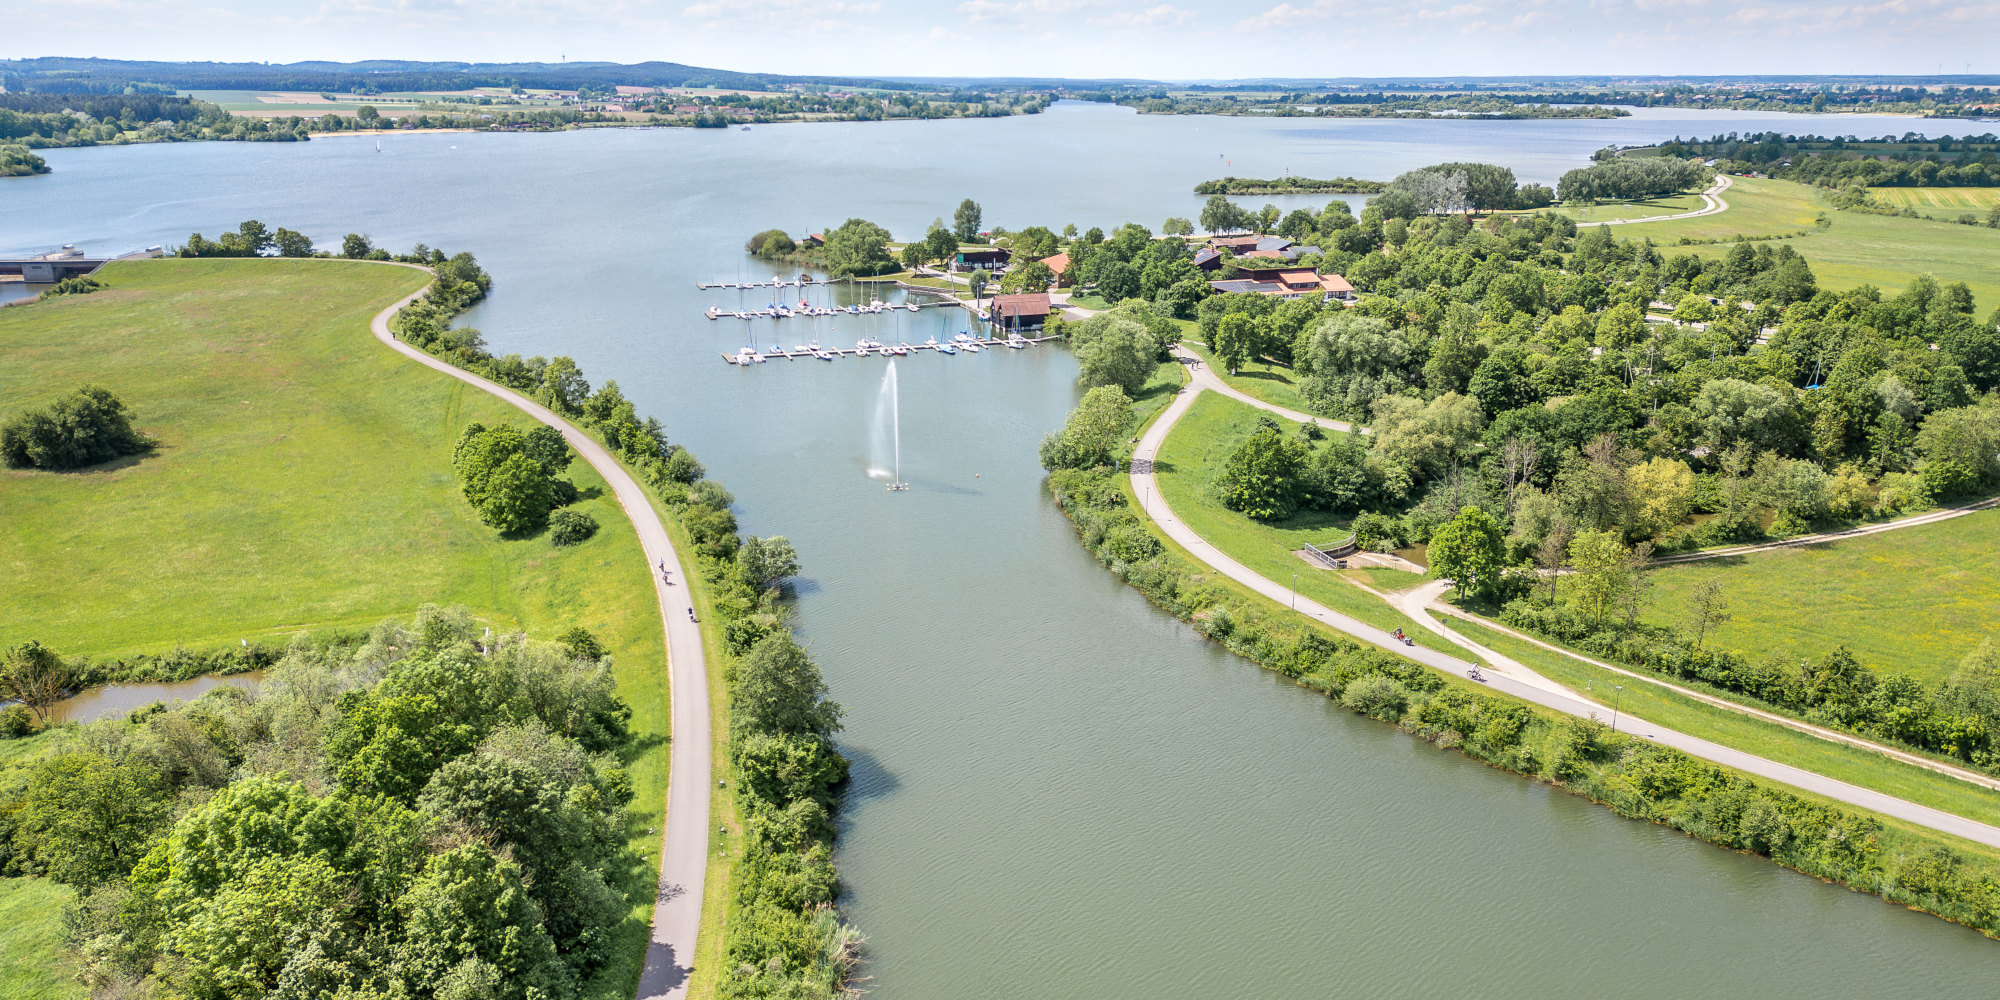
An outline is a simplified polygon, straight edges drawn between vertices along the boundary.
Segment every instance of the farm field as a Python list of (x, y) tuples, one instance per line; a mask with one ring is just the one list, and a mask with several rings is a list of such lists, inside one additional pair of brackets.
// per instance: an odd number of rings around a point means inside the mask
[(2000, 206), (2000, 187), (1966, 187), (1952, 188), (1895, 186), (1869, 188), (1870, 195), (1885, 204), (1913, 209), (1921, 213), (1939, 218), (1954, 219), (1960, 214), (1970, 212), (1983, 218), (1996, 206)]

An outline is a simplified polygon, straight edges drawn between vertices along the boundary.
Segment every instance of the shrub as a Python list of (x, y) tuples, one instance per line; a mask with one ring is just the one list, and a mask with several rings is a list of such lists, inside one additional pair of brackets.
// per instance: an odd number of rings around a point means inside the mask
[(140, 453), (153, 449), (155, 441), (132, 428), (126, 406), (114, 395), (104, 388), (88, 385), (56, 400), (47, 409), (23, 411), (0, 424), (0, 460), (9, 467), (60, 470), (94, 465), (125, 455)]
[(25, 705), (15, 704), (0, 710), (0, 739), (13, 739), (29, 735), (34, 730), (34, 721), (32, 712)]
[(549, 519), (549, 538), (555, 546), (568, 546), (578, 544), (590, 538), (598, 530), (599, 524), (590, 515), (577, 511), (562, 509), (554, 512)]
[(1379, 674), (1371, 674), (1351, 683), (1341, 694), (1340, 701), (1346, 707), (1377, 719), (1388, 721), (1400, 719), (1410, 704), (1411, 692), (1395, 679)]

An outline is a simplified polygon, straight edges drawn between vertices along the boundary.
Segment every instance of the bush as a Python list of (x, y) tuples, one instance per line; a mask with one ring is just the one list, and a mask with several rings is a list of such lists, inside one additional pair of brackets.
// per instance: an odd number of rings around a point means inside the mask
[(549, 518), (549, 538), (555, 546), (568, 546), (581, 543), (595, 534), (599, 526), (595, 519), (585, 513), (565, 509), (555, 511)]
[(32, 733), (34, 729), (34, 720), (32, 712), (25, 705), (13, 704), (0, 711), (0, 739), (11, 739), (23, 737)]
[(132, 427), (126, 407), (116, 396), (104, 388), (88, 385), (56, 400), (45, 410), (22, 411), (0, 425), (0, 460), (9, 467), (60, 470), (91, 466), (122, 456), (150, 451), (156, 442)]

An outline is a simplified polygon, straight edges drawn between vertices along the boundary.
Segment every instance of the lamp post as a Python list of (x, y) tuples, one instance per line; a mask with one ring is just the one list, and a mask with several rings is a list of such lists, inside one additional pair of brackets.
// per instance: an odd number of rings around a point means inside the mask
[(1616, 726), (1619, 709), (1622, 704), (1622, 685), (1616, 685), (1616, 694), (1614, 702), (1614, 715), (1611, 727), (1616, 732)]

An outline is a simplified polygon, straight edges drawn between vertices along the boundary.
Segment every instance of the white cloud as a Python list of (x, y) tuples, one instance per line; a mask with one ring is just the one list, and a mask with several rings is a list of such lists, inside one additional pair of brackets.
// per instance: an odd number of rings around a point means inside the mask
[(1193, 21), (1196, 16), (1194, 11), (1176, 7), (1170, 4), (1164, 3), (1141, 11), (1110, 11), (1090, 19), (1088, 23), (1102, 27), (1149, 28), (1183, 26)]
[(1080, 0), (1015, 0), (1009, 3), (998, 0), (965, 0), (955, 9), (976, 22), (1023, 22), (1070, 13), (1082, 7)]

